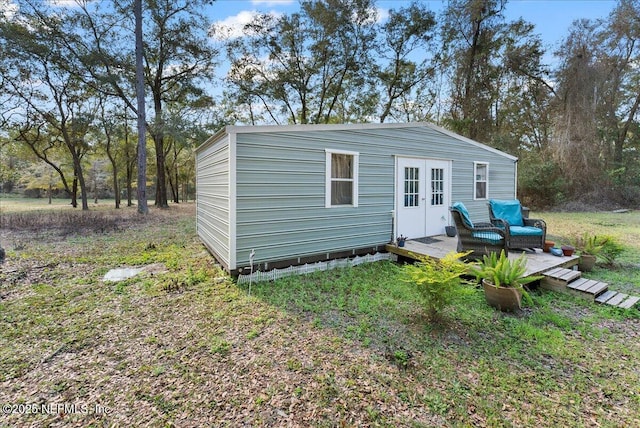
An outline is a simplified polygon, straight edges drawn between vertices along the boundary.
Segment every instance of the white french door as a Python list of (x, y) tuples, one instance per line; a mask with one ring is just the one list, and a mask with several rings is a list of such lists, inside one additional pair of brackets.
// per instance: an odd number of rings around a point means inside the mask
[(397, 162), (396, 202), (397, 228), (397, 235), (403, 235), (412, 238), (417, 238), (444, 234), (449, 217), (451, 162), (443, 160), (398, 157)]

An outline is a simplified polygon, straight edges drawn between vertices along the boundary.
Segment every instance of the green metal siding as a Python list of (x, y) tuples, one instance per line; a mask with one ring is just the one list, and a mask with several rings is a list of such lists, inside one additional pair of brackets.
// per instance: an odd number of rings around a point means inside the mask
[[(251, 249), (255, 250), (255, 262), (259, 263), (380, 245), (391, 241), (392, 219), (391, 212), (394, 208), (395, 156), (418, 157), (452, 160), (452, 201), (462, 201), (468, 206), (474, 219), (487, 219), (486, 201), (473, 201), (473, 161), (489, 162), (489, 196), (493, 198), (513, 198), (515, 194), (515, 163), (512, 158), (429, 127), (414, 125), (404, 127), (379, 127), (368, 129), (326, 129), (315, 131), (312, 126), (299, 131), (284, 127), (282, 131), (261, 131), (258, 126), (245, 133), (242, 128), (235, 128), (236, 148), (236, 251), (237, 267), (248, 266)], [(325, 148), (359, 152), (359, 207), (325, 207)]]
[(196, 197), (197, 203), (196, 224), (198, 235), (205, 244), (218, 258), (221, 263), (228, 269), (233, 269), (231, 257), (231, 235), (230, 164), (231, 166), (229, 136), (226, 135), (217, 140), (209, 141), (198, 149), (196, 155)]

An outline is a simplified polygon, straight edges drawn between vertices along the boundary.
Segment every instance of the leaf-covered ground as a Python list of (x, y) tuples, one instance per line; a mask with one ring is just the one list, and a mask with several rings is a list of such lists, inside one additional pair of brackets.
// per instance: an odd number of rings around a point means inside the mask
[[(14, 218), (16, 228), (3, 227), (2, 240), (8, 256), (0, 271), (0, 426), (485, 426), (640, 426), (640, 322), (633, 316), (566, 297), (534, 294), (535, 306), (516, 316), (499, 314), (487, 307), (478, 292), (465, 297), (446, 314), (447, 324), (429, 326), (410, 285), (399, 281), (399, 266), (385, 262), (253, 286), (251, 295), (226, 277), (194, 235), (194, 205), (183, 204), (164, 211), (153, 209), (147, 219), (130, 211), (95, 213), (95, 217), (70, 230), (68, 222), (47, 218), (48, 227), (29, 227), (39, 222), (34, 218)], [(118, 283), (103, 282), (102, 277), (109, 269), (126, 266), (155, 266), (149, 273)]]

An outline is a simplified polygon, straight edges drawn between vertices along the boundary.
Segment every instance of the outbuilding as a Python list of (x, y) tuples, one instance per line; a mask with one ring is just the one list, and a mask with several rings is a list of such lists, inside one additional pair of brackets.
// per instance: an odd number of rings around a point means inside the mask
[(445, 226), (452, 224), (449, 207), (454, 201), (464, 202), (474, 220), (488, 220), (487, 199), (515, 199), (517, 187), (517, 158), (429, 123), (395, 123), (391, 124), (363, 124), (264, 126), (226, 126), (196, 149), (197, 232), (200, 238), (226, 270), (237, 274), (254, 262), (254, 269), (268, 269), (375, 252), (401, 235), (412, 239), (444, 234)]

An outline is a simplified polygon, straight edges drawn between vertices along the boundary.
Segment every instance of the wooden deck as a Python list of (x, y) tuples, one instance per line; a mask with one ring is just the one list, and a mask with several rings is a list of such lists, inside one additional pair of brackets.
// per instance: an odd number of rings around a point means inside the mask
[[(545, 275), (540, 284), (541, 288), (564, 293), (570, 293), (588, 299), (597, 303), (606, 304), (629, 310), (640, 304), (640, 296), (631, 296), (624, 293), (609, 290), (607, 283), (581, 278), (581, 272), (575, 269), (579, 260), (579, 256), (555, 256), (538, 249), (534, 251), (526, 251), (527, 267), (527, 276), (542, 274)], [(457, 243), (457, 237), (449, 237), (443, 235), (432, 237), (434, 242), (427, 244), (412, 240), (406, 241), (404, 247), (398, 247), (392, 244), (387, 244), (385, 249), (389, 252), (412, 259), (417, 259), (418, 255), (424, 255), (435, 258), (441, 258), (452, 251), (456, 251)], [(509, 258), (519, 257), (522, 251), (510, 251)]]
[[(421, 242), (410, 240), (406, 241), (404, 247), (398, 247), (392, 244), (386, 244), (386, 251), (408, 258), (416, 259), (416, 255), (425, 255), (436, 258), (441, 258), (450, 252), (456, 251), (458, 237), (448, 237), (445, 235), (431, 237), (438, 242), (426, 244)], [(579, 263), (579, 256), (566, 256), (558, 257), (549, 253), (545, 253), (540, 249), (536, 249), (535, 252), (527, 251), (525, 253), (527, 260), (527, 276), (536, 275), (556, 267), (571, 268)], [(517, 258), (523, 251), (510, 251), (509, 258)]]

